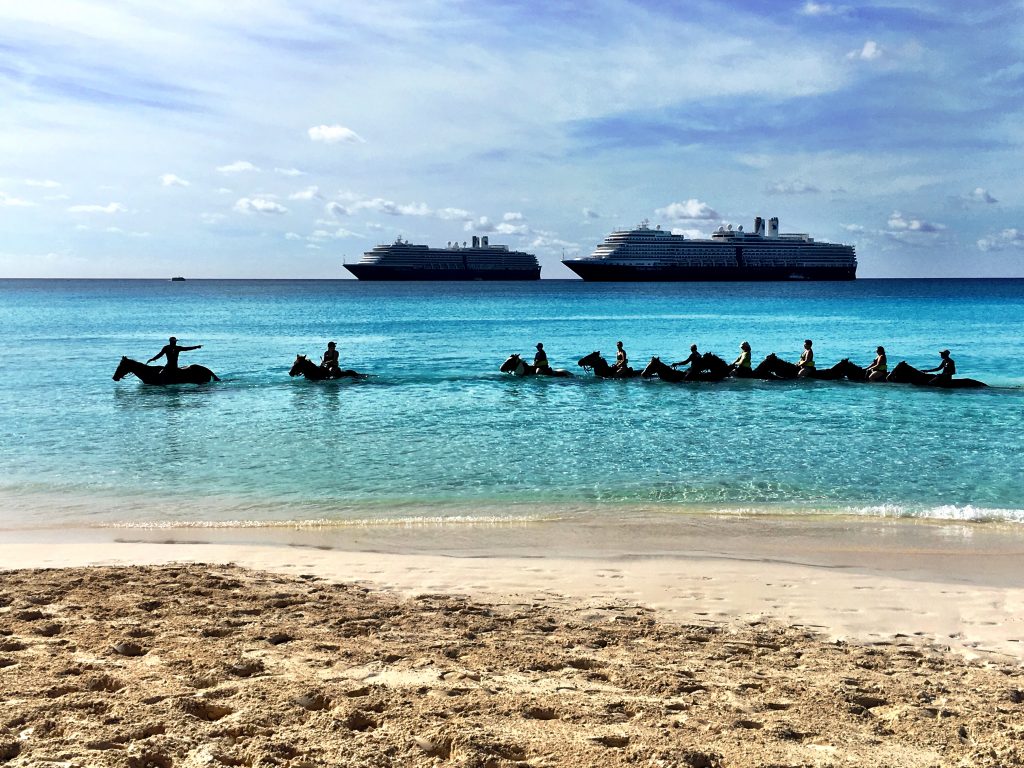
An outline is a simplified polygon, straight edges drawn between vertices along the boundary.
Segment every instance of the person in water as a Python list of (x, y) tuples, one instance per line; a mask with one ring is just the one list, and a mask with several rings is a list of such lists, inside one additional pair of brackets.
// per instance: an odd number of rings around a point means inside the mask
[(701, 361), (702, 357), (698, 351), (697, 345), (693, 344), (690, 348), (690, 355), (684, 360), (672, 363), (670, 364), (673, 369), (681, 366), (690, 365), (690, 369), (689, 374), (696, 374), (698, 371), (698, 365)]
[(538, 374), (550, 374), (551, 371), (545, 350), (542, 343), (537, 343), (536, 348), (537, 350), (533, 360), (533, 364)]
[(740, 343), (740, 354), (731, 365), (732, 375), (737, 377), (744, 378), (752, 376), (751, 355), (751, 348), (747, 340)]
[(615, 364), (613, 365), (613, 369), (617, 372), (622, 372), (628, 368), (628, 356), (623, 346), (623, 342), (621, 340), (616, 342), (617, 351)]
[(161, 357), (166, 357), (166, 362), (161, 371), (161, 378), (165, 380), (173, 379), (173, 373), (179, 370), (178, 361), (179, 353), (185, 351), (190, 351), (202, 348), (202, 345), (188, 346), (178, 346), (176, 337), (169, 337), (169, 343), (162, 348), (156, 355), (147, 360), (147, 363), (156, 361)]
[(337, 375), (340, 373), (339, 354), (337, 350), (335, 341), (329, 341), (325, 352), (322, 357), (321, 367), (327, 371), (332, 375)]
[(888, 373), (887, 366), (887, 359), (884, 347), (878, 346), (876, 349), (876, 356), (872, 363), (865, 369), (866, 379), (869, 381), (885, 381)]
[(931, 379), (928, 383), (932, 385), (941, 385), (950, 381), (956, 373), (956, 368), (955, 363), (950, 356), (950, 351), (947, 349), (940, 352), (941, 361), (939, 366), (931, 369), (927, 369), (922, 372), (929, 373), (938, 371), (939, 373)]
[(797, 364), (799, 371), (799, 375), (803, 376), (807, 376), (815, 370), (814, 355), (812, 347), (813, 341), (807, 338), (804, 343), (804, 349)]

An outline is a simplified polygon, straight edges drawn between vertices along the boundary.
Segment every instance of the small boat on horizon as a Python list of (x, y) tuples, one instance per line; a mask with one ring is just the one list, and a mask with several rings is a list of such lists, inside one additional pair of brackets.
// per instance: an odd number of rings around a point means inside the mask
[(172, 282), (185, 281), (186, 281), (186, 278), (182, 276), (175, 276), (170, 279)]

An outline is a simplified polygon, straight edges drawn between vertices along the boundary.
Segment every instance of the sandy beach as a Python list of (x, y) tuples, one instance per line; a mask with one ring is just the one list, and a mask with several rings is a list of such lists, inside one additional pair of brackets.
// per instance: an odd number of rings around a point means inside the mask
[(0, 760), (11, 766), (390, 765), (545, 766), (565, 765), (750, 766), (900, 765), (1024, 765), (1024, 592), (1017, 573), (1023, 537), (1012, 528), (832, 522), (815, 529), (778, 520), (702, 520), (700, 542), (670, 541), (656, 528), (626, 540), (615, 530), (580, 532), (578, 526), (364, 528), (357, 531), (117, 531), (9, 532), (0, 548), (4, 572), (0, 592)]

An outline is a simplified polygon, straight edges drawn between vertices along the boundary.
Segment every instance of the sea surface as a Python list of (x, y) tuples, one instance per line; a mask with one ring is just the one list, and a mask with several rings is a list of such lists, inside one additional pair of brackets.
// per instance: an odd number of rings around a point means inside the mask
[[(849, 515), (1024, 522), (1024, 280), (859, 280), (851, 283), (587, 284), (577, 281), (483, 284), (391, 284), (348, 281), (219, 281), (1, 280), (0, 290), (0, 529), (118, 526), (333, 526), (444, 521), (492, 524), (504, 521), (700, 514)], [(890, 368), (903, 359), (920, 368), (938, 365), (938, 350), (949, 347), (961, 374), (989, 382), (991, 389), (958, 391), (855, 383), (730, 381), (710, 384), (596, 380), (576, 366), (577, 359), (596, 349), (613, 359), (616, 340), (622, 340), (635, 367), (656, 354), (669, 362), (685, 358), (691, 342), (732, 361), (742, 340), (750, 340), (755, 363), (771, 352), (796, 361), (804, 338), (813, 338), (819, 368), (846, 357), (866, 366), (880, 343), (887, 348)], [(146, 361), (172, 336), (203, 347), (180, 358), (212, 368), (224, 381), (204, 386), (149, 387), (132, 378), (110, 379), (122, 355)], [(297, 353), (319, 357), (329, 339), (337, 340), (343, 366), (371, 373), (366, 381), (310, 382), (287, 375)], [(498, 373), (499, 364), (513, 351), (531, 357), (536, 342), (543, 341), (553, 366), (574, 371), (574, 379), (516, 378)]]

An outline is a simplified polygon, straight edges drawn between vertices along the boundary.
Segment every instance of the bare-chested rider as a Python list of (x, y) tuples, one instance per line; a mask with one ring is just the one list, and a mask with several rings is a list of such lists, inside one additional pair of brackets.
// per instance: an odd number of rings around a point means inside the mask
[(147, 361), (147, 363), (156, 361), (161, 357), (166, 357), (166, 363), (161, 372), (161, 377), (166, 380), (173, 379), (174, 373), (179, 370), (178, 361), (179, 353), (185, 351), (190, 351), (202, 348), (202, 345), (188, 346), (178, 346), (176, 337), (169, 337), (169, 343), (162, 348), (158, 353)]

